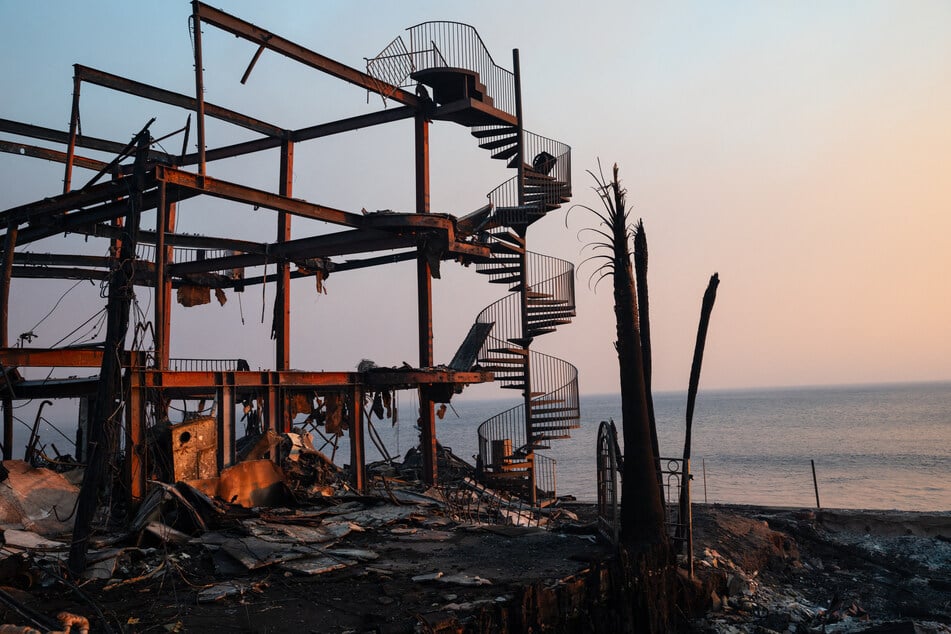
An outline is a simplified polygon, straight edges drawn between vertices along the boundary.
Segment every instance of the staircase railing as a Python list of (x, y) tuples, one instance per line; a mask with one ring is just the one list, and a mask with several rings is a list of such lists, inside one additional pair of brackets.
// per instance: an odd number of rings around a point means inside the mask
[(553, 500), (556, 496), (556, 461), (552, 458), (538, 453), (534, 453), (535, 484), (537, 492), (537, 499), (540, 503), (546, 500)]
[[(532, 391), (544, 393), (534, 399), (532, 403), (557, 401), (557, 407), (565, 410), (556, 415), (547, 415), (547, 422), (555, 423), (557, 419), (577, 427), (576, 421), (580, 407), (578, 385), (578, 371), (574, 365), (562, 359), (531, 350), (532, 378)], [(544, 432), (537, 432), (531, 441), (544, 441)], [(535, 420), (532, 425), (543, 425), (546, 423)]]
[(573, 308), (575, 304), (574, 265), (570, 262), (559, 258), (533, 252), (527, 252), (527, 277), (526, 282), (530, 290), (551, 295), (551, 299)]
[[(493, 327), (479, 354), (480, 359), (491, 359), (497, 381), (503, 386), (525, 389), (536, 395), (529, 403), (528, 413), (523, 402), (483, 422), (477, 430), (480, 462), (488, 469), (499, 470), (507, 457), (532, 451), (547, 440), (566, 436), (568, 427), (577, 427), (579, 408), (577, 368), (564, 360), (532, 350), (525, 350), (522, 328), (520, 292), (514, 292), (486, 307), (477, 318), (477, 323), (492, 323)], [(573, 313), (575, 297), (573, 264), (565, 260), (527, 251), (524, 277), (518, 281), (510, 280), (513, 289), (525, 284), (525, 290), (530, 293), (531, 322), (545, 324), (568, 318)], [(536, 453), (533, 468), (538, 500), (555, 495), (555, 461)], [(477, 264), (477, 268), (495, 278), (516, 278), (511, 271), (495, 270), (509, 268), (504, 260), (489, 261)], [(519, 349), (527, 353), (527, 362), (531, 368), (530, 385), (525, 385), (524, 366), (519, 362)], [(498, 360), (505, 350), (511, 350), (508, 364)], [(490, 242), (494, 239), (490, 234), (485, 238)]]
[[(532, 172), (552, 177), (543, 181), (533, 182), (529, 185), (535, 192), (546, 194), (541, 200), (560, 204), (562, 198), (571, 195), (571, 157), (570, 146), (543, 136), (525, 130), (522, 137), (525, 148), (523, 155)], [(519, 183), (516, 175), (487, 194), (489, 201), (497, 208), (510, 208), (519, 206)], [(530, 206), (542, 206), (534, 203)], [(528, 178), (532, 178), (530, 172)]]
[[(526, 438), (524, 404), (519, 404), (494, 416), (480, 424), (477, 432), (479, 447), (479, 457), (482, 463), (487, 467), (497, 466), (514, 451), (526, 446), (527, 442)], [(497, 444), (493, 447), (493, 441), (511, 441), (510, 444)]]
[[(410, 51), (424, 50), (432, 45), (441, 52), (447, 66), (469, 70), (479, 73), (480, 81), (485, 85), (487, 95), (492, 97), (496, 108), (515, 116), (515, 85), (514, 74), (496, 64), (475, 28), (463, 23), (448, 21), (430, 21), (408, 28), (410, 43)], [(421, 70), (429, 67), (421, 66), (416, 69)]]
[(414, 71), (445, 67), (460, 68), (478, 73), (481, 82), (486, 88), (486, 94), (491, 97), (496, 108), (514, 116), (516, 103), (514, 74), (496, 64), (477, 31), (471, 26), (463, 23), (448, 21), (423, 22), (407, 29), (409, 42), (408, 47), (403, 37), (397, 37), (375, 57), (366, 59), (367, 73), (382, 83), (396, 87), (405, 87), (413, 84), (411, 75)]

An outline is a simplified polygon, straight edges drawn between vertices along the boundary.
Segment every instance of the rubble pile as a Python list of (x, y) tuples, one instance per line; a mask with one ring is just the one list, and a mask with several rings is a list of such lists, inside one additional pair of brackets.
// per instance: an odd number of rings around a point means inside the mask
[[(696, 561), (698, 575), (710, 590), (710, 611), (694, 624), (699, 631), (736, 633), (809, 632), (838, 633), (868, 632), (951, 633), (951, 544), (947, 538), (951, 515), (931, 514), (907, 520), (906, 535), (893, 535), (894, 512), (807, 512), (784, 510), (744, 509), (755, 517), (741, 518), (724, 514), (700, 515), (700, 531), (719, 535), (716, 547), (706, 547)], [(845, 524), (843, 515), (864, 520)]]
[[(6, 544), (0, 554), (0, 600), (0, 621), (52, 631), (55, 623), (44, 615), (68, 608), (92, 621), (95, 631), (137, 632), (159, 627), (169, 631), (210, 631), (211, 615), (236, 605), (281, 603), (280, 597), (301, 594), (303, 584), (318, 583), (312, 590), (351, 602), (355, 586), (370, 604), (362, 609), (362, 619), (410, 632), (423, 605), (433, 623), (463, 620), (514, 598), (511, 586), (526, 577), (554, 582), (584, 566), (570, 556), (584, 560), (595, 539), (569, 510), (552, 508), (540, 511), (476, 483), (464, 463), (443, 449), (440, 460), (452, 464), (457, 477), (427, 490), (413, 479), (413, 459), (370, 465), (371, 488), (362, 494), (351, 489), (346, 472), (313, 447), (308, 434), (262, 435), (247, 454), (249, 458), (221, 471), (218, 475), (169, 484), (155, 481), (126, 530), (97, 533), (90, 544), (87, 569), (82, 580), (68, 580), (64, 571), (70, 542), (68, 520), (78, 490), (59, 474), (14, 463), (7, 465), (24, 498), (6, 484), (8, 498), (20, 501), (20, 507), (0, 502)], [(348, 609), (338, 605), (327, 623), (348, 623)], [(545, 563), (538, 555), (556, 551), (565, 554), (563, 561)], [(569, 535), (551, 530), (571, 522), (582, 535)], [(30, 496), (31, 484), (43, 483), (44, 497)], [(36, 498), (44, 508), (23, 509), (23, 502)], [(81, 594), (70, 594), (70, 589), (82, 586)]]

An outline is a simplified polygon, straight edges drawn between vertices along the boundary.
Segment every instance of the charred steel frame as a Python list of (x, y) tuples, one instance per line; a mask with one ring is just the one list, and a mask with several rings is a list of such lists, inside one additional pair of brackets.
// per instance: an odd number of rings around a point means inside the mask
[[(245, 393), (265, 393), (268, 424), (277, 431), (287, 431), (291, 422), (285, 399), (294, 392), (319, 390), (349, 395), (351, 402), (351, 461), (354, 486), (364, 487), (364, 458), (360, 408), (364, 392), (382, 389), (420, 389), (420, 440), (425, 482), (437, 482), (434, 403), (466, 384), (490, 381), (493, 373), (434, 368), (431, 277), (433, 259), (488, 258), (489, 248), (457, 230), (456, 217), (429, 212), (429, 123), (434, 114), (432, 103), (196, 0), (192, 1), (195, 66), (195, 98), (76, 64), (69, 133), (0, 118), (0, 132), (63, 144), (66, 152), (16, 142), (0, 141), (0, 150), (64, 163), (64, 193), (0, 212), (0, 230), (4, 230), (0, 266), (0, 349), (4, 458), (12, 457), (13, 399), (71, 397), (96, 393), (98, 379), (37, 382), (15, 380), (16, 367), (99, 367), (105, 374), (109, 348), (55, 349), (10, 347), (8, 332), (10, 282), (12, 277), (114, 280), (120, 264), (117, 254), (141, 244), (154, 245), (154, 262), (138, 260), (135, 270), (127, 271), (129, 284), (155, 287), (154, 330), (155, 352), (150, 364), (125, 349), (125, 337), (113, 342), (119, 350), (129, 390), (114, 397), (125, 402), (127, 433), (127, 476), (133, 502), (144, 494), (145, 474), (142, 462), (146, 403), (157, 392), (167, 398), (214, 398), (218, 400), (219, 468), (233, 461), (234, 402)], [(334, 272), (416, 259), (419, 368), (365, 372), (303, 372), (290, 370), (290, 279), (315, 274), (313, 267)], [(201, 23), (216, 27), (259, 46), (245, 77), (265, 48), (396, 102), (399, 106), (292, 131), (204, 101)], [(293, 166), (295, 143), (406, 119), (414, 119), (416, 213), (357, 214), (293, 198)], [(174, 371), (169, 369), (171, 290), (176, 287), (196, 282), (215, 289), (276, 282), (275, 317), (276, 356), (274, 371)], [(126, 144), (81, 135), (78, 129), (81, 86), (85, 82), (195, 112), (198, 152), (175, 155), (150, 149), (148, 143)], [(175, 234), (176, 202), (199, 196), (212, 196), (277, 211), (277, 234), (274, 242), (256, 242), (224, 237)], [(280, 168), (277, 194), (208, 176), (207, 163), (280, 147)], [(17, 247), (64, 232), (109, 238), (113, 245), (111, 258), (68, 254), (40, 255), (16, 252)], [(208, 116), (261, 134), (261, 138), (216, 148), (205, 147), (205, 121)], [(290, 237), (292, 215), (345, 227), (339, 232), (296, 239)], [(276, 272), (238, 281), (214, 272), (276, 262)], [(232, 251), (234, 255), (174, 263), (175, 247)], [(512, 115), (485, 103), (466, 103), (501, 124), (517, 124)], [(334, 263), (332, 256), (405, 248), (398, 254)], [(74, 166), (97, 171), (96, 179), (78, 190), (71, 187)], [(76, 154), (82, 148), (115, 154), (118, 158), (108, 163)], [(156, 209), (154, 231), (138, 226), (142, 211)], [(447, 103), (435, 109), (453, 113), (464, 105)], [(121, 308), (110, 304), (110, 318), (121, 319)], [(308, 264), (292, 273), (291, 262)]]

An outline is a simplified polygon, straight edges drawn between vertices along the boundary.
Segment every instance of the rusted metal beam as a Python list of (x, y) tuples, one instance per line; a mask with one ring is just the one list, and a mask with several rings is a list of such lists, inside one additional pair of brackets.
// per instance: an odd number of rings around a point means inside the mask
[(128, 400), (126, 404), (126, 466), (127, 472), (126, 477), (129, 484), (129, 497), (132, 504), (139, 504), (145, 498), (148, 469), (145, 459), (146, 455), (146, 393), (141, 387), (141, 372), (133, 369), (128, 376), (129, 381)]
[(197, 137), (198, 149), (198, 167), (199, 175), (203, 178), (206, 174), (205, 112), (203, 76), (201, 19), (199, 13), (199, 5), (198, 1), (193, 1), (192, 28), (194, 63), (195, 78)]
[[(61, 131), (0, 118), (0, 132), (58, 143), (69, 146), (70, 134)], [(114, 154), (118, 154), (126, 148), (128, 144), (81, 135), (76, 135), (75, 146)], [(165, 162), (173, 162), (173, 157), (166, 153), (154, 150), (149, 150), (149, 160), (159, 160)]]
[[(417, 250), (417, 298), (419, 366), (427, 368), (434, 366), (432, 306), (432, 271), (425, 249), (421, 245)], [(419, 393), (420, 414), (419, 419), (419, 440), (422, 463), (422, 481), (431, 486), (436, 485), (438, 477), (437, 468), (434, 402), (428, 389), (420, 388)], [(422, 113), (417, 113), (415, 120), (415, 168), (416, 210), (417, 214), (428, 214), (430, 210), (429, 126), (428, 122)]]
[(402, 106), (381, 111), (299, 129), (291, 132), (290, 137), (294, 142), (299, 142), (369, 127), (411, 118), (415, 115), (415, 109), (407, 106)]
[(351, 213), (303, 201), (205, 176), (201, 177), (192, 173), (165, 166), (156, 166), (156, 178), (160, 181), (165, 182), (205, 194), (238, 202), (284, 212), (303, 217), (354, 227), (362, 226), (364, 216)]
[(47, 215), (60, 213), (119, 198), (125, 198), (128, 194), (128, 186), (118, 181), (108, 181), (93, 186), (85, 190), (79, 190), (43, 199), (43, 200), (0, 211), (0, 226), (12, 226), (35, 220)]
[(226, 270), (237, 268), (258, 266), (277, 260), (292, 260), (296, 257), (326, 257), (351, 253), (360, 253), (388, 249), (404, 248), (416, 244), (416, 238), (411, 235), (397, 235), (387, 232), (372, 230), (355, 230), (298, 239), (282, 243), (273, 243), (269, 246), (267, 255), (257, 254), (244, 254), (172, 264), (168, 269), (174, 275)]
[[(303, 388), (346, 389), (355, 385), (364, 385), (368, 387), (398, 389), (412, 389), (416, 387), (445, 384), (450, 385), (471, 384), (492, 381), (492, 372), (458, 372), (446, 369), (411, 369), (375, 370), (367, 373), (349, 372), (315, 372), (294, 370), (281, 372), (237, 371), (224, 373), (212, 371), (159, 371), (147, 369), (142, 373), (143, 387), (182, 390), (192, 389), (205, 390), (230, 385), (236, 388), (259, 388), (273, 385), (288, 389)], [(227, 381), (221, 378), (227, 374)]]
[[(197, 109), (198, 103), (195, 98), (85, 66), (74, 64), (75, 76), (82, 81), (147, 99), (183, 108), (192, 111)], [(220, 106), (205, 102), (204, 107), (205, 115), (272, 137), (281, 138), (286, 136), (287, 131), (280, 127)]]
[(411, 93), (376, 79), (365, 73), (319, 54), (304, 47), (229, 14), (199, 2), (195, 1), (193, 5), (196, 14), (201, 20), (244, 39), (279, 53), (294, 60), (375, 93), (384, 94), (389, 98), (408, 106), (417, 107), (418, 99)]
[(109, 257), (103, 256), (96, 256), (65, 254), (37, 253), (26, 252), (14, 253), (14, 263), (20, 265), (49, 266), (92, 266), (107, 267), (111, 266), (111, 261)]
[(74, 87), (73, 89), (70, 122), (69, 135), (63, 183), (63, 193), (69, 192), (71, 188), (72, 169), (74, 164), (76, 140), (80, 114), (79, 112), (80, 100), (81, 82), (79, 78), (74, 75), (73, 82)]
[(88, 269), (76, 267), (30, 267), (14, 266), (12, 273), (13, 277), (21, 279), (58, 279), (81, 280), (104, 280), (108, 278), (109, 274), (109, 270), (93, 269)]
[(365, 472), (366, 468), (364, 438), (363, 390), (355, 384), (350, 393), (351, 401), (350, 414), (348, 423), (350, 442), (350, 455), (351, 485), (359, 492), (363, 492), (365, 485)]
[[(9, 344), (9, 305), (10, 288), (14, 257), (18, 231), (17, 225), (9, 227), (4, 239), (4, 248), (0, 270), (0, 346), (6, 348)], [(12, 390), (4, 388), (2, 401), (3, 415), (3, 460), (10, 460), (13, 456), (13, 427), (14, 421), (12, 400), (10, 397)], [(0, 360), (0, 371), (12, 365)], [(8, 383), (8, 378), (4, 376), (4, 383)]]
[[(280, 261), (277, 265), (278, 277), (273, 319), (272, 334), (276, 341), (276, 351), (275, 368), (280, 371), (288, 370), (290, 366), (290, 267), (288, 261)], [(292, 196), (293, 186), (293, 173), (294, 143), (287, 141), (282, 144), (279, 179), (279, 195), (286, 197)], [(287, 243), (291, 238), (291, 216), (285, 212), (279, 212), (277, 226), (277, 243)]]
[[(0, 152), (2, 152), (63, 163), (67, 163), (70, 159), (68, 154), (54, 150), (37, 146), (0, 140)], [(93, 159), (74, 155), (71, 160), (74, 165), (96, 171), (103, 170), (108, 164), (105, 162)]]
[[(20, 243), (28, 243), (58, 234), (74, 232), (97, 237), (115, 237), (122, 231), (98, 223), (123, 216), (128, 205), (127, 200), (123, 199), (117, 201), (70, 213), (47, 218), (47, 224), (21, 230)], [(198, 195), (198, 192), (176, 189), (169, 190), (169, 199), (175, 201), (184, 200)], [(143, 197), (144, 209), (156, 208), (158, 201), (158, 192), (153, 190)]]
[(167, 186), (164, 182), (159, 187), (159, 199), (156, 211), (155, 276), (154, 313), (153, 317), (155, 346), (155, 360), (156, 368), (160, 370), (166, 369), (169, 346), (170, 304), (170, 295), (171, 287), (166, 265), (172, 254), (172, 249), (166, 246), (170, 205), (167, 199)]
[[(415, 109), (403, 106), (364, 115), (357, 116), (323, 124), (316, 125), (289, 132), (288, 139), (294, 142), (300, 142), (406, 119), (414, 116)], [(206, 150), (206, 161), (212, 161), (244, 155), (279, 147), (283, 140), (273, 137), (267, 137)], [(199, 162), (198, 152), (186, 154), (178, 161), (178, 165), (193, 165)]]
[(236, 438), (234, 373), (222, 372), (216, 378), (216, 396), (217, 406), (216, 410), (217, 426), (217, 465), (219, 470), (232, 465), (236, 462), (236, 447), (235, 442)]

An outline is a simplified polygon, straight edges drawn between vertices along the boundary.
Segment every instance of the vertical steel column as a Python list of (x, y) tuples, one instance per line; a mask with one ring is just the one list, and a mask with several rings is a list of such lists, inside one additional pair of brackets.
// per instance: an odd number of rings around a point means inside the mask
[[(289, 350), (290, 346), (290, 265), (286, 260), (277, 263), (277, 290), (275, 299), (274, 324), (276, 340), (276, 370), (281, 371), (290, 370)], [(292, 196), (294, 146), (293, 142), (286, 139), (281, 144), (280, 176), (279, 191), (280, 195), (288, 197)], [(277, 242), (285, 242), (291, 239), (291, 218), (289, 214), (283, 211), (278, 214)]]
[(234, 464), (236, 459), (235, 438), (235, 403), (234, 388), (235, 378), (233, 372), (219, 372), (215, 374), (217, 408), (216, 412), (217, 438), (217, 449), (216, 454), (218, 471)]
[[(0, 275), (0, 347), (9, 347), (9, 301), (13, 262), (18, 230), (18, 225), (10, 224), (7, 229), (4, 244), (2, 271)], [(3, 411), (3, 459), (7, 460), (12, 459), (14, 418), (13, 417), (13, 402), (9, 395), (13, 392), (9, 387), (4, 389), (2, 401)], [(4, 383), (9, 379), (9, 375), (4, 374)], [(0, 367), (5, 373), (5, 368)]]
[(168, 254), (166, 250), (166, 235), (168, 220), (167, 189), (166, 184), (163, 180), (159, 185), (159, 200), (156, 213), (155, 278), (154, 321), (155, 352), (154, 367), (159, 370), (166, 370), (168, 366), (168, 354), (169, 348), (167, 327), (169, 323), (169, 312), (170, 308), (166, 294), (167, 266)]
[[(519, 49), (513, 49), (513, 67), (518, 144), (517, 159), (517, 193), (519, 207), (525, 205), (525, 156)], [(531, 357), (530, 352), (526, 356), (524, 368), (525, 388), (523, 395), (526, 439), (529, 448), (530, 500), (533, 505), (537, 504), (536, 465), (534, 458), (534, 439), (532, 431), (532, 384)], [(529, 271), (527, 249), (523, 248), (520, 254), (519, 264), (522, 281), (520, 288), (520, 312), (522, 336), (526, 350), (530, 349), (531, 341), (529, 333), (528, 315)], [(523, 240), (523, 246), (527, 246), (527, 225), (517, 231)]]
[[(420, 247), (417, 257), (418, 319), (419, 364), (422, 369), (434, 366), (432, 307), (432, 280), (430, 267), (425, 251)], [(427, 389), (421, 387), (419, 392), (420, 414), (419, 418), (420, 432), (420, 449), (423, 467), (422, 480), (430, 486), (435, 485), (437, 480), (435, 418), (434, 404)], [(415, 122), (416, 213), (429, 213), (430, 209), (429, 132), (428, 123), (422, 113), (416, 113)]]
[(518, 205), (523, 205), (525, 201), (524, 190), (524, 167), (525, 163), (524, 148), (524, 135), (522, 105), (520, 72), (519, 49), (513, 49), (513, 67), (516, 117), (517, 123), (518, 150), (516, 155), (518, 163), (517, 167), (518, 183)]
[(354, 385), (351, 389), (351, 402), (349, 426), (350, 442), (350, 453), (351, 481), (354, 488), (359, 492), (363, 492), (365, 485), (365, 454), (363, 424), (363, 392), (360, 385)]
[(281, 418), (282, 408), (280, 404), (281, 396), (279, 373), (275, 372), (266, 373), (267, 380), (266, 391), (266, 418), (262, 431), (272, 430), (277, 433), (283, 433), (287, 431)]
[(72, 100), (70, 127), (64, 178), (64, 186), (63, 193), (68, 193), (71, 188), (71, 175), (75, 153), (75, 148), (77, 131), (79, 120), (79, 105), (80, 99), (81, 79), (76, 72), (74, 64), (74, 76), (73, 80), (74, 84)]
[(146, 489), (147, 467), (144, 460), (145, 452), (145, 442), (146, 400), (144, 396), (144, 382), (143, 369), (139, 367), (130, 370), (129, 393), (126, 409), (126, 431), (127, 480), (129, 484), (129, 493), (131, 504), (139, 504), (144, 498)]
[(196, 98), (198, 156), (199, 160), (199, 176), (204, 177), (206, 173), (205, 138), (205, 106), (203, 92), (203, 75), (202, 56), (200, 4), (197, 0), (193, 0), (193, 25)]

